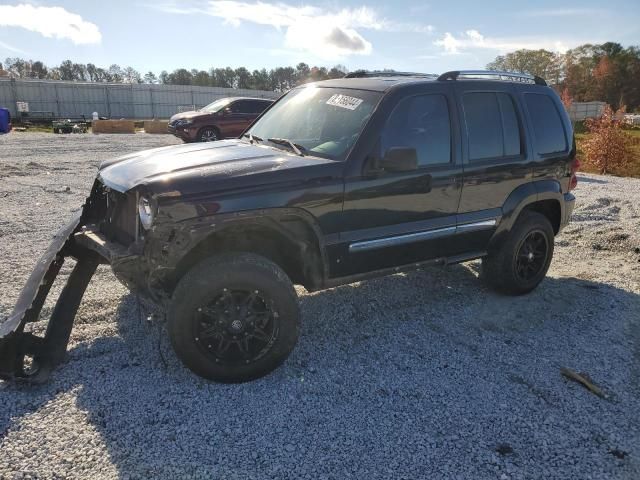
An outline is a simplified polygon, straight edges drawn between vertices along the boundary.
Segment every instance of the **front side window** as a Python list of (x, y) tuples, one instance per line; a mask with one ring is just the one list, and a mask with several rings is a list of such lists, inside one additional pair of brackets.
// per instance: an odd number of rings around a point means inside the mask
[(200, 111), (208, 113), (214, 113), (222, 109), (227, 106), (230, 102), (231, 100), (227, 98), (223, 98), (215, 101), (206, 106), (201, 109), (200, 110)]
[(415, 148), (419, 166), (445, 164), (451, 162), (451, 132), (449, 112), (446, 96), (438, 94), (432, 94), (409, 97), (402, 100), (394, 110), (388, 119), (382, 133), (381, 142), (382, 155), (392, 147)]
[(543, 94), (525, 93), (525, 101), (532, 121), (536, 143), (537, 151), (540, 154), (546, 154), (562, 152), (566, 151), (567, 147), (565, 132), (560, 115), (553, 101), (549, 96)]
[(334, 160), (344, 160), (364, 128), (382, 95), (380, 92), (337, 88), (325, 88), (310, 86), (292, 90), (257, 121), (248, 133), (260, 138), (266, 143), (269, 138), (286, 139), (304, 148), (304, 153)]
[(241, 100), (237, 101), (230, 105), (231, 113), (246, 114), (253, 113), (254, 108), (252, 104), (254, 102), (247, 100)]
[(475, 161), (520, 155), (522, 151), (519, 124), (512, 98), (509, 94), (498, 92), (473, 92), (464, 94), (463, 103), (468, 141), (470, 161)]

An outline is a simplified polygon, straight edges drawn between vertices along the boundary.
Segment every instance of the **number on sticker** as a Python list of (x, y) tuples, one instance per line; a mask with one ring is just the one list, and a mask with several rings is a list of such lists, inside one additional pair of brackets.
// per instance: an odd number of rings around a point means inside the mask
[(345, 95), (339, 94), (335, 94), (327, 100), (326, 104), (351, 110), (355, 110), (363, 101), (362, 99)]

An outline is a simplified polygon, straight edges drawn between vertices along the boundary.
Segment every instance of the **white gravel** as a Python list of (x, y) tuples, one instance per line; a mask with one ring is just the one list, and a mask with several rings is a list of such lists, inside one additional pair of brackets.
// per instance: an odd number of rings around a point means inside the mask
[[(478, 262), (400, 275), (312, 294), (299, 290), (304, 322), (299, 345), (285, 365), (263, 380), (234, 386), (206, 383), (181, 367), (169, 347), (163, 324), (120, 285), (106, 266), (100, 268), (81, 306), (66, 361), (44, 386), (22, 386), (0, 382), (0, 478), (121, 478), (326, 479), (413, 478), (510, 479), (640, 479), (640, 180), (582, 175), (573, 223), (559, 238), (549, 277), (530, 295), (514, 299), (491, 293), (477, 279)], [(140, 149), (179, 142), (171, 137), (145, 135), (57, 135), (16, 133), (0, 137), (0, 319), (9, 313), (25, 279), (54, 232), (82, 204), (100, 160)], [(605, 400), (559, 375), (563, 366), (586, 374), (608, 394)]]

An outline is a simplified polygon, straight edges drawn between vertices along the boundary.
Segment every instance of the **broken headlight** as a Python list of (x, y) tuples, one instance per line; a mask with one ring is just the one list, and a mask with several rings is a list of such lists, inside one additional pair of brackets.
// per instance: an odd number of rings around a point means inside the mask
[(138, 203), (138, 210), (140, 221), (142, 225), (145, 230), (149, 230), (153, 224), (155, 217), (156, 210), (153, 201), (149, 198), (145, 196), (140, 196)]

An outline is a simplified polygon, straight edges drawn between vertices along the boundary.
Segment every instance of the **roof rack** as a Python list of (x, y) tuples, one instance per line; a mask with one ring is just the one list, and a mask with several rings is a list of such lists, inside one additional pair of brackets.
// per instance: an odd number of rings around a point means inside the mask
[(460, 79), (481, 79), (507, 81), (521, 83), (533, 84), (547, 86), (547, 82), (541, 77), (522, 73), (499, 71), (473, 70), (466, 70), (464, 71), (451, 71), (441, 74), (438, 78), (439, 81), (454, 81)]
[(384, 71), (375, 71), (357, 70), (346, 74), (343, 78), (360, 78), (383, 77), (423, 77), (436, 78), (438, 75), (433, 74), (410, 72)]

